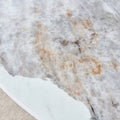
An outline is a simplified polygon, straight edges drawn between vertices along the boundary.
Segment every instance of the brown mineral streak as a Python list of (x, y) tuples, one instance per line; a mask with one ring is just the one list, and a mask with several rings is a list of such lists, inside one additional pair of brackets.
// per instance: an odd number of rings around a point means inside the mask
[(88, 29), (88, 27), (83, 21), (82, 23), (83, 27), (86, 29)]
[[(46, 34), (46, 30), (45, 26), (39, 23), (38, 23), (37, 28), (38, 30), (35, 34), (35, 38), (36, 37), (34, 42), (35, 48), (36, 53), (39, 55), (41, 54), (45, 61), (45, 58), (46, 60), (48, 56), (48, 60), (51, 56), (52, 57), (56, 65), (56, 59), (54, 54), (50, 51), (44, 48), (44, 45), (40, 46), (39, 44), (44, 42), (42, 41), (45, 41)], [(41, 29), (40, 33), (39, 30), (39, 29)]]
[[(87, 58), (83, 58), (85, 59), (79, 59), (78, 61), (81, 63), (85, 62), (89, 62), (90, 64), (94, 63), (95, 64), (95, 68), (92, 67), (92, 72), (94, 75), (98, 75), (101, 74), (101, 66), (98, 62), (97, 60), (93, 59), (91, 59), (91, 61)], [(85, 75), (90, 75), (88, 73)], [(91, 67), (90, 66), (90, 68), (91, 68)]]
[[(90, 59), (90, 58), (82, 58), (77, 61), (81, 64), (86, 62), (86, 63), (89, 63), (88, 67), (89, 66), (89, 68), (88, 69), (86, 69), (86, 72), (87, 72), (86, 75), (88, 76), (88, 75), (90, 75), (90, 73), (88, 73), (89, 70), (91, 70), (91, 71), (93, 75), (100, 75), (101, 73), (103, 71), (101, 70), (101, 66), (99, 63), (96, 59)], [(68, 65), (64, 62), (64, 63), (62, 63), (62, 68), (66, 70), (69, 70), (69, 68), (75, 67), (73, 66), (73, 64), (68, 64)], [(72, 63), (76, 63), (75, 61), (69, 59), (68, 61), (71, 61)], [(88, 70), (88, 69), (90, 69)], [(93, 66), (94, 65), (94, 66)], [(85, 68), (85, 67), (84, 68)]]
[(113, 67), (116, 72), (118, 72), (118, 69), (116, 64), (113, 64)]
[[(56, 59), (54, 54), (50, 51), (46, 49), (42, 48), (40, 48), (39, 50), (41, 53), (43, 58), (44, 57), (45, 58), (46, 57), (47, 58), (48, 57), (49, 59), (51, 56), (56, 64)], [(46, 55), (47, 56), (45, 56), (45, 55)]]
[(98, 61), (97, 61), (94, 59), (92, 59), (92, 61), (95, 65), (96, 66), (95, 69), (92, 69), (92, 73), (95, 75), (101, 74), (101, 65), (99, 65)]
[(77, 24), (76, 20), (73, 24), (74, 24), (75, 27)]
[(71, 14), (68, 10), (67, 15), (67, 17), (70, 18), (72, 17), (72, 12)]
[(93, 28), (93, 25), (90, 19), (88, 18), (89, 19), (82, 21), (84, 20), (79, 19), (81, 23), (85, 30), (86, 29)]
[(41, 26), (43, 25), (39, 23), (37, 26), (39, 30), (41, 28), (42, 29), (41, 32), (37, 31), (35, 33), (35, 38), (36, 36), (34, 43), (38, 50), (39, 48), (39, 43), (43, 41), (46, 33), (45, 27)]
[(82, 59), (77, 60), (81, 63), (85, 62), (89, 62), (90, 61), (86, 58)]

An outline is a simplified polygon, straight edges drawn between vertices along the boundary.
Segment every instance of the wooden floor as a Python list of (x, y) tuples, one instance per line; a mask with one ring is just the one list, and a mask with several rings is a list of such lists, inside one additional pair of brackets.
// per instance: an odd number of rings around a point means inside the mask
[(37, 120), (34, 118), (28, 113), (19, 106), (9, 97), (8, 96), (7, 94), (3, 92), (4, 91), (0, 89), (0, 120)]

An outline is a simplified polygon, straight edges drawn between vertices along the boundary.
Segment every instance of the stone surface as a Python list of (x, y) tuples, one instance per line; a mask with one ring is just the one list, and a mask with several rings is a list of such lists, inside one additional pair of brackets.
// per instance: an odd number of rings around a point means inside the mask
[(120, 1), (116, 0), (60, 0), (37, 0), (39, 1), (31, 0), (29, 2), (26, 0), (15, 0), (13, 3), (13, 0), (6, 0), (8, 1), (0, 0), (0, 61), (4, 66), (9, 73), (13, 75), (20, 75), (28, 77), (39, 77), (43, 79), (49, 78), (56, 84), (74, 98), (83, 102), (87, 105), (90, 110), (93, 117), (92, 119), (99, 120), (120, 120), (120, 6)]

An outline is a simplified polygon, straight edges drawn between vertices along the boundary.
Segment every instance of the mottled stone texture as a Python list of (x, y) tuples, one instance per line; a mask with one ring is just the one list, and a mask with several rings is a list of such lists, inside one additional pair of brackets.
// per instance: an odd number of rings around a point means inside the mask
[(28, 0), (0, 0), (0, 61), (4, 66), (9, 73), (13, 75), (20, 75), (30, 77), (39, 77), (44, 79), (49, 78), (56, 84), (63, 89), (70, 95), (76, 99), (81, 101), (87, 105), (91, 113), (93, 120), (120, 120), (120, 6), (120, 0)]

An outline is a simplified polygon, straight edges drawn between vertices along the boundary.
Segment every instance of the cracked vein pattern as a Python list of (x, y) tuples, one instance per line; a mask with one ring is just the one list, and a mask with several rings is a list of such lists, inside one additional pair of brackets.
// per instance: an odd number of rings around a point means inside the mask
[(44, 79), (49, 78), (56, 84), (74, 98), (81, 101), (86, 104), (90, 111), (92, 116), (92, 120), (120, 120), (120, 6), (120, 0), (52, 0), (29, 0), (29, 2), (26, 0), (0, 0), (0, 61), (4, 66), (9, 73), (13, 75), (20, 75), (28, 77), (38, 77)]

